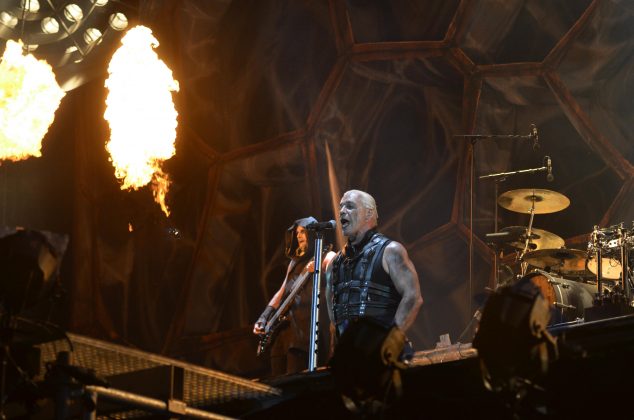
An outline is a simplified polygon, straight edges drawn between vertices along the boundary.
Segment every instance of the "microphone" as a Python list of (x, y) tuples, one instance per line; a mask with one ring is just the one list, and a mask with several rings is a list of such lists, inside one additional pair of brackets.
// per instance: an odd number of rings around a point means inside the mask
[(306, 228), (308, 230), (320, 231), (323, 230), (335, 229), (337, 225), (335, 220), (329, 220), (331, 221), (321, 222), (314, 222), (307, 225)]
[(552, 173), (552, 162), (550, 157), (545, 155), (547, 172), (547, 176), (546, 178), (548, 182), (552, 182), (554, 179), (554, 177)]
[(540, 147), (539, 142), (539, 138), (537, 128), (534, 123), (530, 125), (531, 129), (531, 133), (530, 136), (533, 140), (533, 150), (535, 151), (539, 149)]

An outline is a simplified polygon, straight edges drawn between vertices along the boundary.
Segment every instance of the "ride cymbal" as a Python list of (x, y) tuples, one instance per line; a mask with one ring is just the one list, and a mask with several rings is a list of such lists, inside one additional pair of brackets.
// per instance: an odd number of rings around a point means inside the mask
[(519, 189), (507, 191), (499, 196), (497, 201), (500, 206), (508, 210), (520, 213), (529, 213), (534, 206), (533, 214), (544, 214), (557, 212), (567, 208), (570, 204), (570, 200), (564, 195), (554, 191), (543, 189)]

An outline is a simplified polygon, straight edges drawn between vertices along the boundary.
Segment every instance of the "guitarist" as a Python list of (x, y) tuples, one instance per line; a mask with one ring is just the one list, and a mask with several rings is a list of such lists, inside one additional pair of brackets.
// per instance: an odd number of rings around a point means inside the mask
[[(308, 355), (310, 335), (311, 308), (312, 302), (312, 275), (308, 274), (305, 284), (297, 295), (286, 316), (286, 320), (276, 330), (276, 334), (271, 347), (271, 372), (273, 376), (299, 372), (308, 368)], [(253, 330), (254, 334), (261, 335), (265, 334), (265, 325), (291, 291), (296, 282), (303, 278), (305, 274), (314, 272), (314, 241), (313, 232), (306, 230), (306, 225), (318, 221), (312, 217), (306, 217), (295, 221), (286, 233), (286, 241), (285, 254), (290, 260), (285, 278), (280, 288), (275, 294), (255, 324)], [(322, 271), (336, 254), (331, 251), (326, 251), (322, 259)], [(328, 322), (319, 323), (326, 326)], [(320, 333), (323, 337), (324, 329)], [(320, 340), (321, 344), (326, 341)]]

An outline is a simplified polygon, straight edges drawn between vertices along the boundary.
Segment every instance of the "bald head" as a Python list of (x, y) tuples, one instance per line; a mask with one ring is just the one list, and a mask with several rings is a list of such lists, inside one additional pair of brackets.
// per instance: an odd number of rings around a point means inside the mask
[(344, 193), (344, 198), (348, 193), (359, 198), (362, 207), (368, 210), (369, 212), (371, 223), (371, 227), (376, 227), (378, 223), (378, 211), (377, 206), (375, 200), (369, 193), (359, 190), (353, 190), (355, 189), (347, 191), (348, 192)]
[(363, 191), (357, 190), (350, 190), (343, 194), (340, 204), (340, 218), (343, 234), (349, 238), (354, 243), (362, 238), (367, 231), (377, 226), (378, 216), (377, 207), (374, 198), (369, 194)]

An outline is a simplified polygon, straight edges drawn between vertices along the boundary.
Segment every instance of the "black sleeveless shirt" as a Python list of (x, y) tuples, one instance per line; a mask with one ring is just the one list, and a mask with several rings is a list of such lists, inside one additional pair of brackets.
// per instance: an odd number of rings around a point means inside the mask
[(376, 231), (372, 230), (367, 232), (360, 244), (355, 247), (348, 243), (345, 249), (337, 254), (333, 261), (332, 276), (332, 288), (334, 321), (340, 335), (351, 320), (363, 317), (370, 317), (387, 327), (392, 324), (401, 298), (392, 280), (382, 267), (382, 260), (385, 247), (392, 241)]

